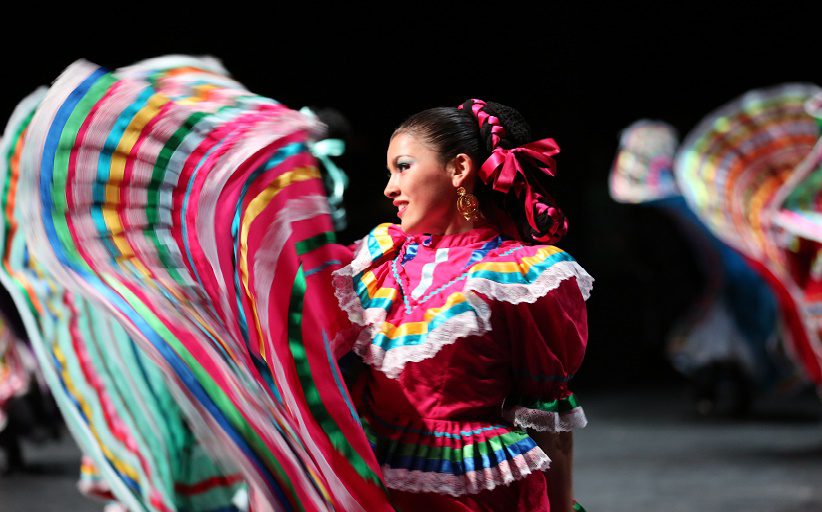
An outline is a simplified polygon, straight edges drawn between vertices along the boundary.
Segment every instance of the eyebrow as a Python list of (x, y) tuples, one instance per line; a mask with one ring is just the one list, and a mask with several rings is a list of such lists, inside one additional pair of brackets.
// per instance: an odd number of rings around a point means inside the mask
[(397, 162), (400, 158), (405, 157), (414, 158), (410, 156), (412, 155), (403, 154), (395, 156), (392, 160), (390, 164), (396, 166)]

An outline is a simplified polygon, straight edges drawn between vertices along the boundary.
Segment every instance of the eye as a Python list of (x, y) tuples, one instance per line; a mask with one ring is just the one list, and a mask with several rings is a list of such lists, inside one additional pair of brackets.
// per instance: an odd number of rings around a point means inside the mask
[(410, 167), (410, 163), (406, 162), (398, 162), (396, 165), (398, 172), (402, 172), (409, 169)]

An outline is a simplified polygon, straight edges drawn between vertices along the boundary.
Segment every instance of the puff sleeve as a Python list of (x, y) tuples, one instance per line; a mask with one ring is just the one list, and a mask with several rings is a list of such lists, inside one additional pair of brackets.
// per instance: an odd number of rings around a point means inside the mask
[(504, 303), (501, 308), (506, 335), (510, 335), (513, 383), (511, 392), (505, 400), (503, 412), (506, 419), (516, 426), (541, 431), (565, 431), (584, 427), (587, 422), (583, 411), (567, 385), (582, 363), (586, 347), (588, 334), (586, 304), (575, 277), (562, 280), (557, 287), (532, 303), (523, 302), (516, 304)]

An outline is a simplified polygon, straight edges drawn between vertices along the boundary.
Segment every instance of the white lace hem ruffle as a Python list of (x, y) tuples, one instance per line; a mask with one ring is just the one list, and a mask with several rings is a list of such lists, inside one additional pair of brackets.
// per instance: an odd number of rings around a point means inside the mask
[(504, 414), (505, 419), (509, 421), (515, 426), (546, 432), (557, 432), (570, 431), (583, 428), (587, 425), (587, 420), (583, 408), (578, 406), (568, 411), (562, 413), (529, 408), (520, 406), (515, 406), (507, 409)]
[(385, 484), (389, 488), (409, 492), (421, 493), (426, 492), (456, 496), (475, 494), (487, 490), (491, 490), (501, 485), (509, 485), (512, 481), (520, 480), (534, 472), (547, 470), (550, 465), (550, 459), (538, 445), (526, 453), (506, 460), (493, 467), (468, 472), (462, 475), (448, 474), (396, 468), (386, 465), (382, 466)]

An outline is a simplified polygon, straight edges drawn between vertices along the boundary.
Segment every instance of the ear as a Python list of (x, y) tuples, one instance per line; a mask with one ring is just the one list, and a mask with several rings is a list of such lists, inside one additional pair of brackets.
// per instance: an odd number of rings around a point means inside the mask
[(462, 186), (469, 190), (472, 190), (475, 177), (477, 171), (473, 161), (466, 153), (458, 153), (451, 162), (452, 167), (452, 182), (455, 188)]

